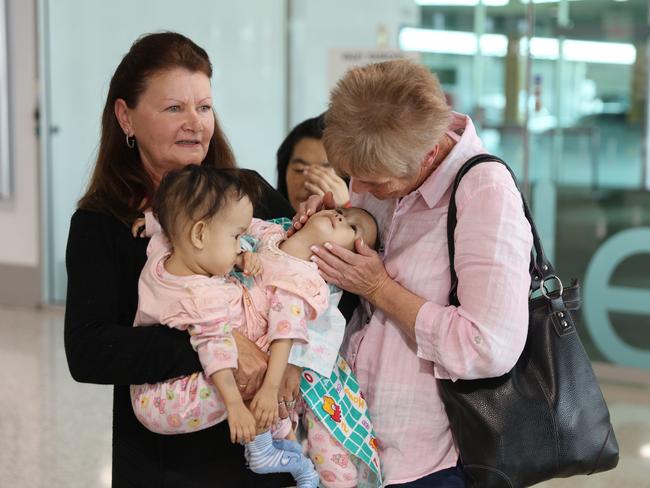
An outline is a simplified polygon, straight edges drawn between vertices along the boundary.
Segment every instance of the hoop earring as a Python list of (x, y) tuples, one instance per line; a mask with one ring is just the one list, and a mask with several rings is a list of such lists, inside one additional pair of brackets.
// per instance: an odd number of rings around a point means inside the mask
[(135, 137), (129, 137), (129, 135), (130, 134), (126, 133), (126, 145), (131, 149), (133, 149), (135, 146)]

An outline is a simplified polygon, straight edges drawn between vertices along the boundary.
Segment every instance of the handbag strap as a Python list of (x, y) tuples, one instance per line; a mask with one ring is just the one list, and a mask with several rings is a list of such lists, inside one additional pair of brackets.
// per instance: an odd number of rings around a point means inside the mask
[[(457, 174), (453, 185), (447, 217), (447, 238), (450, 264), (451, 286), (449, 297), (449, 303), (456, 306), (460, 304), (457, 296), (458, 280), (454, 264), (455, 249), (454, 234), (457, 221), (456, 191), (464, 175), (478, 164), (486, 162), (497, 162), (503, 164), (511, 175), (517, 186), (517, 180), (512, 170), (501, 158), (488, 154), (479, 154), (468, 160), (460, 169)], [(531, 276), (531, 292), (538, 290), (542, 282), (551, 278), (556, 278), (553, 267), (546, 257), (535, 225), (528, 205), (523, 195), (520, 191), (525, 215), (530, 224), (533, 237), (533, 243), (534, 255), (531, 250), (530, 272)]]

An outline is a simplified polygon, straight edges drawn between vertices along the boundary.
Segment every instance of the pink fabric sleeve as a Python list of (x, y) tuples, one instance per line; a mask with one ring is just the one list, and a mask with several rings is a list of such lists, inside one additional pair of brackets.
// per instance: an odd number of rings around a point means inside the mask
[(209, 376), (219, 370), (228, 368), (237, 369), (237, 347), (232, 335), (232, 323), (230, 319), (227, 302), (212, 296), (199, 296), (180, 300), (161, 317), (161, 322), (173, 327), (188, 331), (190, 335), (190, 341), (193, 347), (197, 352), (205, 373)]
[(207, 322), (190, 325), (188, 329), (190, 334), (190, 341), (193, 347), (197, 352), (205, 373), (208, 376), (222, 369), (237, 369), (237, 351), (236, 344), (232, 335), (232, 328), (226, 317), (220, 319), (214, 319)]
[(145, 234), (148, 238), (158, 233), (162, 233), (162, 229), (158, 221), (154, 216), (152, 210), (148, 210), (144, 212), (145, 224)]
[(147, 247), (146, 253), (148, 257), (157, 255), (165, 253), (170, 251), (171, 246), (167, 238), (161, 233), (155, 233), (151, 238)]
[(255, 218), (253, 218), (251, 224), (248, 229), (246, 233), (257, 239), (260, 239), (264, 236), (270, 232), (275, 233), (279, 233), (285, 235), (284, 229), (278, 224)]
[(469, 379), (501, 376), (512, 368), (520, 355), (526, 340), (528, 323), (528, 296), (530, 284), (529, 266), (532, 237), (529, 224), (524, 215), (521, 197), (513, 185), (497, 183), (483, 186), (466, 199), (458, 196), (458, 219), (455, 234), (455, 266), (459, 281), (458, 292), (460, 307), (442, 305), (426, 302), (418, 312), (415, 328), (418, 357), (435, 362), (434, 372), (438, 378)]
[(270, 307), (268, 317), (268, 338), (269, 342), (280, 339), (292, 339), (301, 342), (308, 343), (308, 338), (307, 327), (306, 323), (307, 317), (311, 315), (310, 307), (299, 297), (282, 289), (276, 288), (272, 288), (267, 292), (270, 302)]

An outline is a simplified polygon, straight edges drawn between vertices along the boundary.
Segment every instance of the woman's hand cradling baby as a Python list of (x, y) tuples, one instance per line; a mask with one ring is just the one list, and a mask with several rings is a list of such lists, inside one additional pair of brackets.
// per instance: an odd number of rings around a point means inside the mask
[(232, 334), (235, 341), (238, 353), (238, 368), (234, 372), (236, 382), (239, 386), (241, 395), (244, 400), (250, 400), (258, 390), (262, 383), (267, 369), (268, 355), (257, 347), (256, 344), (243, 335), (238, 330), (233, 330)]
[(388, 274), (382, 261), (377, 252), (367, 246), (361, 239), (355, 241), (356, 254), (336, 244), (325, 243), (324, 247), (312, 246), (311, 250), (315, 255), (312, 259), (318, 266), (321, 275), (326, 281), (352, 293), (359, 295), (371, 302), (375, 303), (375, 298), (379, 292), (391, 278)]
[(296, 401), (300, 396), (300, 382), (303, 369), (292, 364), (288, 364), (285, 370), (278, 396), (279, 406), (279, 414), (280, 418), (287, 418), (289, 415), (289, 411), (292, 410), (295, 405)]
[(133, 237), (138, 238), (136, 237), (146, 238), (145, 226), (146, 222), (144, 217), (136, 219), (132, 225), (131, 230)]

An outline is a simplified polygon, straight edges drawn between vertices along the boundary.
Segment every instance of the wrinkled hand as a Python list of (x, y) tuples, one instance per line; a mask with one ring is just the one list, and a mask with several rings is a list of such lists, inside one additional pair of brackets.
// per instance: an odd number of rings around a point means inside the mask
[(337, 208), (332, 192), (327, 192), (323, 195), (311, 195), (308, 199), (301, 203), (295, 215), (292, 220), (292, 227), (287, 232), (287, 237), (289, 237), (302, 227), (313, 214), (323, 209), (330, 209)]
[(263, 386), (256, 394), (251, 403), (251, 410), (257, 422), (258, 427), (265, 429), (270, 428), (273, 423), (279, 418), (278, 413), (279, 408), (278, 401), (278, 391), (275, 389)]
[(368, 247), (360, 238), (355, 241), (356, 254), (336, 244), (325, 243), (323, 248), (315, 245), (312, 249), (315, 256), (314, 261), (318, 266), (321, 276), (328, 282), (350, 292), (358, 295), (373, 303), (377, 294), (391, 278), (388, 274), (382, 261), (377, 252)]
[(256, 437), (256, 422), (254, 417), (248, 408), (244, 404), (243, 402), (239, 402), (226, 407), (228, 412), (227, 418), (231, 437), (231, 443), (242, 442), (249, 443)]
[(336, 205), (341, 206), (349, 201), (349, 195), (348, 186), (344, 179), (339, 176), (332, 167), (326, 167), (318, 165), (312, 166), (305, 170), (304, 175), (306, 179), (304, 186), (312, 195), (324, 196), (328, 192), (332, 193)]
[(136, 219), (132, 225), (131, 230), (133, 237), (137, 238), (138, 237), (144, 238), (147, 237), (145, 232), (146, 228), (145, 218), (141, 217)]
[(234, 372), (235, 380), (239, 388), (241, 395), (244, 400), (251, 400), (262, 384), (266, 372), (268, 360), (268, 355), (260, 350), (255, 343), (234, 329), (232, 333), (236, 343), (238, 354), (238, 367)]
[[(279, 409), (279, 418), (287, 418), (295, 406), (294, 402), (299, 399), (300, 391), (300, 384), (302, 372), (302, 368), (291, 364), (288, 364), (285, 371), (278, 395)], [(290, 402), (287, 407), (286, 402)]]
[(245, 275), (250, 276), (258, 276), (262, 272), (263, 268), (261, 260), (258, 254), (253, 252), (246, 251), (239, 254), (235, 263), (235, 264)]

